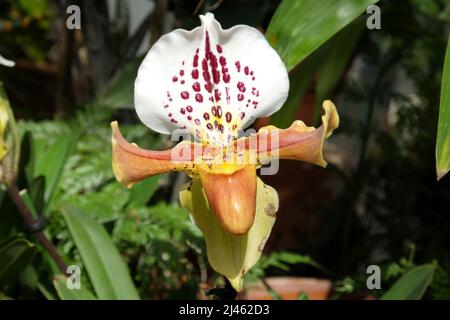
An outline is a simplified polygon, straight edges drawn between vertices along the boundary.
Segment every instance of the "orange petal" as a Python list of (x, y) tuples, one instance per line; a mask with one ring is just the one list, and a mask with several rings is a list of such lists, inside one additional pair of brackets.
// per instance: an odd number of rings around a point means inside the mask
[(335, 107), (331, 101), (328, 100), (323, 102), (323, 108), (326, 112), (322, 117), (322, 124), (319, 128), (309, 127), (299, 120), (295, 121), (288, 129), (279, 129), (273, 126), (264, 127), (259, 130), (258, 135), (258, 157), (260, 162), (263, 163), (272, 158), (299, 160), (319, 165), (325, 167), (327, 164), (323, 158), (322, 150), (324, 140), (332, 134), (333, 130), (337, 128), (339, 124), (339, 117)]
[[(168, 150), (160, 151), (153, 151), (141, 149), (137, 145), (129, 143), (122, 135), (119, 129), (116, 121), (111, 123), (112, 131), (112, 167), (117, 180), (129, 188), (134, 184), (147, 177), (172, 171), (188, 171), (193, 170), (194, 166), (193, 162), (194, 156), (194, 144), (187, 142), (182, 142), (173, 148)], [(176, 162), (174, 155), (176, 155)]]
[(250, 165), (234, 166), (231, 171), (229, 166), (223, 170), (208, 167), (208, 165), (200, 165), (197, 167), (200, 177), (201, 182), (210, 206), (212, 210), (225, 230), (233, 234), (238, 235), (246, 234), (251, 227), (254, 221), (256, 205), (256, 165)]

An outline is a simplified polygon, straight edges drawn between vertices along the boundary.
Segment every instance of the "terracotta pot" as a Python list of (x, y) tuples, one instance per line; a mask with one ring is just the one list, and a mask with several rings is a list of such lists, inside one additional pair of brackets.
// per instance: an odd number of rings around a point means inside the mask
[[(331, 281), (324, 279), (311, 278), (291, 277), (270, 277), (265, 280), (271, 288), (280, 295), (283, 300), (296, 300), (302, 292), (308, 296), (310, 300), (326, 300), (331, 293), (332, 285)], [(268, 300), (272, 299), (270, 294), (262, 282), (261, 282), (254, 286), (244, 291), (239, 295), (239, 299), (248, 300)]]

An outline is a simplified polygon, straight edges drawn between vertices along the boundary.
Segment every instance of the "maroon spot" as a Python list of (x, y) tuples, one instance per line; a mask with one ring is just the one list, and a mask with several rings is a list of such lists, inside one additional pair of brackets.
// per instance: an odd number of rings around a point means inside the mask
[(237, 96), (238, 101), (242, 101), (244, 99), (244, 95), (241, 93), (240, 92)]
[(214, 127), (217, 128), (218, 128), (218, 122), (216, 119), (214, 122)]
[(192, 87), (194, 91), (199, 92), (201, 88), (199, 83), (197, 82), (195, 82)]
[(192, 120), (192, 116), (190, 115), (188, 115), (187, 118), (190, 122)]
[(181, 114), (185, 114), (186, 110), (183, 108), (180, 109)]
[(172, 113), (169, 113), (168, 116), (171, 117), (172, 117)]
[(194, 79), (198, 79), (199, 75), (199, 73), (198, 69), (193, 69), (191, 73), (192, 78)]
[(189, 93), (187, 91), (183, 91), (182, 93), (181, 91), (181, 97), (186, 100), (187, 99), (189, 98)]
[(185, 83), (185, 80), (181, 80), (180, 83), (183, 84)]
[(215, 89), (214, 92), (215, 99), (216, 101), (220, 101), (220, 91), (217, 89)]
[(209, 123), (205, 126), (210, 130), (214, 129), (213, 128), (213, 127), (211, 123)]
[(222, 47), (218, 44), (217, 43), (216, 48), (218, 52), (218, 53), (222, 53), (223, 52)]
[(217, 116), (219, 119), (222, 115), (222, 109), (219, 105), (217, 108)]
[(244, 69), (245, 74), (248, 75), (249, 73), (249, 69), (247, 65)]
[(179, 76), (184, 76), (184, 70), (181, 69), (179, 73), (181, 75)]
[(178, 123), (175, 119), (171, 119), (171, 122), (174, 123)]
[(186, 109), (190, 114), (193, 110), (193, 107), (191, 106), (187, 106)]
[(253, 82), (255, 79), (254, 75), (252, 78)]
[(203, 96), (199, 93), (198, 92), (195, 96), (196, 101), (200, 103), (203, 102)]
[(206, 83), (208, 84), (205, 84), (205, 89), (209, 92), (213, 91), (212, 90), (212, 85), (210, 83)]
[(179, 79), (175, 76), (173, 76), (172, 81), (175, 82)]
[(227, 73), (223, 73), (223, 80), (225, 83), (229, 83), (230, 79), (230, 75)]
[(205, 120), (209, 120), (210, 116), (209, 113), (205, 112), (203, 116), (203, 117)]
[[(198, 67), (198, 61), (199, 57), (197, 53), (196, 55), (195, 53), (193, 61), (193, 66), (194, 68)], [(197, 52), (198, 54), (198, 51)]]
[(253, 76), (254, 72), (252, 71), (250, 71), (250, 75)]
[(227, 65), (226, 64), (226, 58), (222, 56), (219, 58), (220, 65), (221, 64), (223, 66)]
[(235, 64), (236, 67), (238, 72), (240, 72), (241, 68), (240, 62), (238, 61), (236, 61)]
[(245, 92), (246, 88), (245, 90), (245, 84), (242, 82), (238, 82), (237, 85), (238, 90), (242, 92)]
[(224, 131), (224, 126), (221, 124), (218, 125), (218, 130), (223, 133)]
[(195, 119), (194, 121), (196, 125), (200, 125), (200, 120), (199, 119)]
[(232, 116), (230, 112), (228, 112), (225, 114), (225, 118), (228, 123), (230, 123), (232, 119)]
[(214, 69), (212, 70), (213, 74), (213, 80), (215, 84), (218, 84), (220, 81), (220, 72), (216, 69)]
[(240, 116), (241, 120), (245, 117), (245, 113), (243, 112), (241, 112)]
[(217, 114), (216, 107), (214, 106), (211, 108), (211, 112), (213, 116), (216, 116)]
[(170, 106), (168, 105), (167, 104), (162, 107), (167, 108)]

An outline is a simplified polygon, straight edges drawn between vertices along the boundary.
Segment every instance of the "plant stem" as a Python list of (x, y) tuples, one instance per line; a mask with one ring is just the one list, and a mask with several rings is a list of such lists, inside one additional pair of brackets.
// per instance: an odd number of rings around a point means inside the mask
[[(31, 213), (20, 195), (20, 192), (16, 184), (14, 184), (7, 189), (9, 195), (11, 199), (15, 204), (17, 208), (23, 219), (28, 227), (31, 227), (35, 221)], [(48, 239), (42, 231), (36, 231), (34, 234), (39, 242), (48, 253), (58, 267), (61, 273), (66, 274), (67, 267), (62, 258), (57, 251), (55, 247)]]

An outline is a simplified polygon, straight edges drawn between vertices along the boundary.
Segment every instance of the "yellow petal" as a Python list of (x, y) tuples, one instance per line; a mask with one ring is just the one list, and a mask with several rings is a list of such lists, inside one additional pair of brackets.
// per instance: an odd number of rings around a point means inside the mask
[[(319, 128), (309, 127), (299, 120), (295, 121), (288, 129), (279, 129), (273, 126), (264, 127), (259, 130), (258, 135), (258, 143), (259, 147), (258, 152), (259, 161), (263, 163), (272, 158), (299, 160), (319, 165), (325, 167), (327, 163), (324, 160), (322, 151), (325, 138), (328, 138), (339, 125), (339, 117), (335, 105), (328, 100), (323, 102), (323, 108), (325, 113), (322, 117), (322, 124)], [(273, 143), (274, 138), (278, 140), (276, 143)], [(261, 146), (269, 146), (266, 148), (261, 148)]]
[(256, 202), (256, 166), (251, 164), (238, 166), (239, 165), (227, 165), (224, 169), (219, 169), (215, 166), (209, 167), (205, 163), (197, 166), (198, 171), (202, 185), (212, 211), (214, 213), (224, 229), (233, 234), (238, 235), (247, 233), (253, 223), (255, 214)]
[[(161, 151), (153, 151), (141, 149), (137, 145), (129, 143), (122, 135), (118, 127), (117, 121), (111, 122), (112, 132), (112, 163), (113, 171), (118, 181), (128, 187), (130, 187), (141, 180), (151, 176), (172, 171), (188, 171), (193, 170), (194, 166), (193, 162), (194, 152), (193, 143), (183, 142), (180, 143), (172, 149)], [(174, 161), (174, 155), (176, 155), (176, 159)]]
[(180, 201), (182, 205), (190, 210), (196, 224), (200, 229), (204, 235), (207, 247), (207, 254), (209, 263), (215, 271), (227, 277), (234, 288), (238, 291), (243, 290), (243, 278), (247, 271), (251, 269), (259, 259), (275, 222), (276, 214), (279, 204), (277, 192), (272, 188), (264, 184), (261, 179), (257, 178), (256, 205), (256, 211), (254, 222), (248, 232), (244, 235), (235, 235), (225, 230), (217, 218), (211, 211), (201, 183), (199, 179), (194, 179), (191, 185), (180, 192)]

